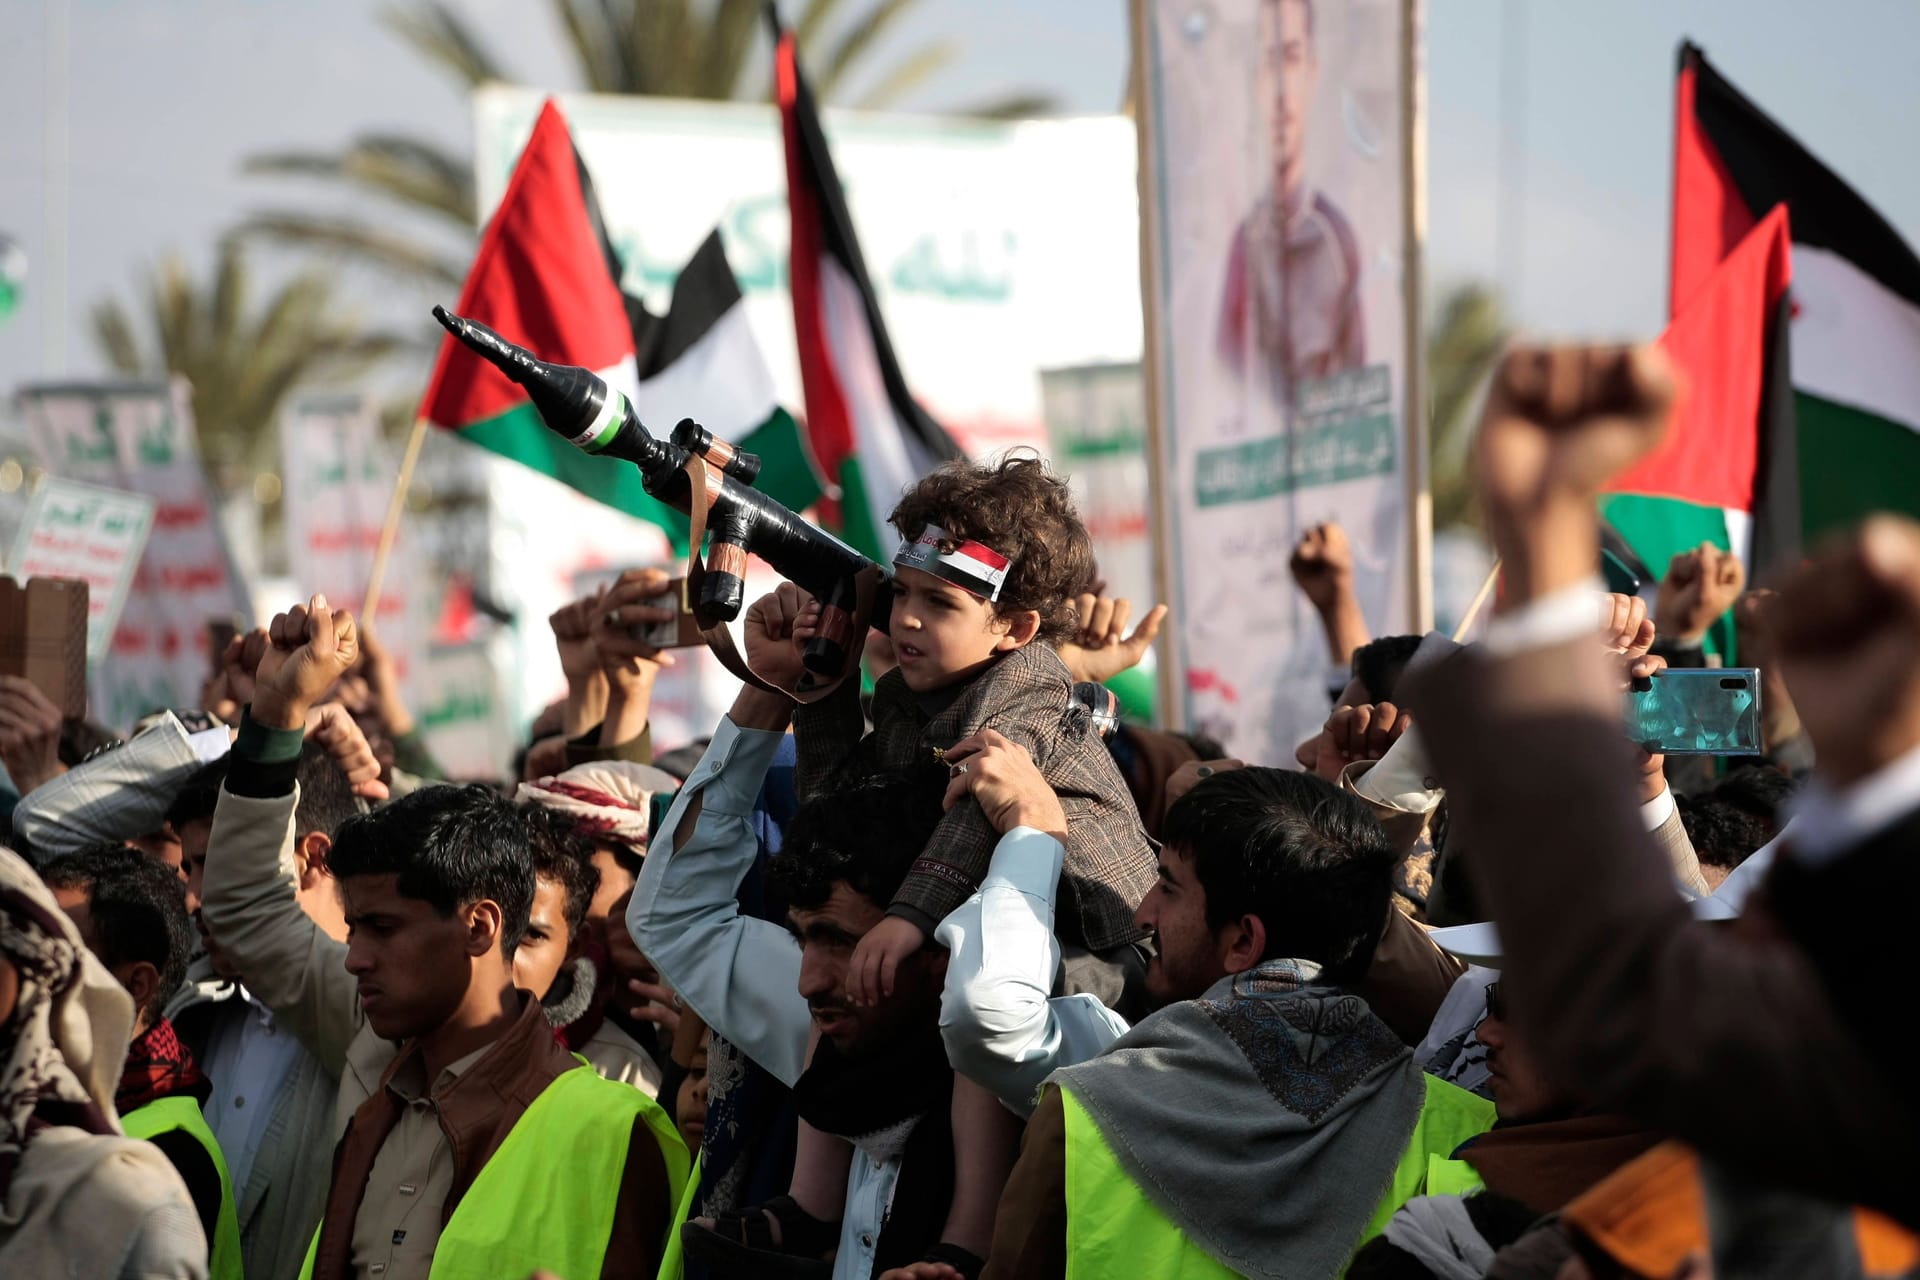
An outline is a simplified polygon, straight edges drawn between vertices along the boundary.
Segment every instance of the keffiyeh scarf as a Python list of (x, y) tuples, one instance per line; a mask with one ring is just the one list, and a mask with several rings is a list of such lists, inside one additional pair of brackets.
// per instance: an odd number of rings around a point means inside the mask
[(514, 800), (521, 805), (537, 804), (570, 816), (582, 835), (625, 845), (644, 855), (649, 835), (652, 795), (676, 790), (679, 784), (668, 774), (650, 766), (621, 761), (605, 761), (581, 765), (531, 783), (520, 784)]
[(0, 1194), (4, 1193), (33, 1133), (53, 1121), (97, 1134), (114, 1134), (107, 1092), (131, 1018), (130, 1001), (97, 962), (92, 963), (74, 927), (28, 864), (11, 851), (0, 847), (0, 949), (18, 975), (18, 993), (6, 1037), (10, 1047), (0, 1065)]
[(209, 1092), (210, 1086), (191, 1053), (179, 1039), (171, 1023), (163, 1017), (130, 1044), (115, 1097), (115, 1110), (124, 1115), (163, 1098), (184, 1094), (200, 1097)]

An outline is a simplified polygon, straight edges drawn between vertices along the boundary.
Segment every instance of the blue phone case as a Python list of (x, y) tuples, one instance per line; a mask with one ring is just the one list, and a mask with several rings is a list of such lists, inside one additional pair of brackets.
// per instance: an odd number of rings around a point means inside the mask
[(1653, 677), (1636, 680), (1624, 697), (1628, 737), (1652, 753), (1680, 755), (1757, 755), (1762, 754), (1759, 671), (1751, 668), (1667, 668)]

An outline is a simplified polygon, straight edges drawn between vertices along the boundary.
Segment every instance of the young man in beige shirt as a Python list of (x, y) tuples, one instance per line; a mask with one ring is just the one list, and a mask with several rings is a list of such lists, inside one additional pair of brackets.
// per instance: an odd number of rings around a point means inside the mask
[[(299, 908), (283, 862), (296, 798), (292, 772), (308, 710), (355, 659), (358, 639), (351, 619), (316, 600), (276, 618), (270, 635), (251, 639), (246, 665), (257, 665), (257, 692), (241, 729), (215, 820), (205, 872), (203, 912), (209, 930), (255, 992), (340, 1077), (334, 1179), (306, 1275), (409, 1280), (428, 1276), (437, 1251), (482, 1249), (504, 1268), (571, 1267), (570, 1275), (652, 1276), (688, 1160), (667, 1118), (637, 1090), (599, 1080), (555, 1042), (537, 999), (513, 986), (512, 955), (527, 925), (535, 881), (524, 822), (510, 803), (479, 788), (432, 787), (341, 827), (329, 857), (350, 930), (346, 944), (325, 936)], [(537, 1146), (567, 1150), (567, 1160), (534, 1167), (511, 1156), (490, 1167), (524, 1122), (543, 1125)], [(611, 1226), (585, 1242), (580, 1212), (554, 1212), (557, 1189), (579, 1191), (562, 1209), (602, 1196)], [(487, 1214), (457, 1215), (469, 1194), (486, 1202)], [(569, 1089), (567, 1107), (537, 1107)]]

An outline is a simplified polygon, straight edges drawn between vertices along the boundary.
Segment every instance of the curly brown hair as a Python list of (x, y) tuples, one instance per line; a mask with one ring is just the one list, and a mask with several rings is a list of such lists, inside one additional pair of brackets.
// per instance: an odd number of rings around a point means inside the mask
[(1065, 480), (1050, 473), (1044, 461), (1033, 453), (1015, 453), (993, 463), (949, 462), (922, 478), (895, 507), (889, 520), (905, 539), (915, 538), (929, 525), (936, 525), (958, 541), (976, 540), (1009, 559), (1010, 564), (995, 612), (1001, 616), (1030, 609), (1041, 617), (1036, 641), (1055, 645), (1071, 637), (1079, 627), (1074, 601), (1093, 581), (1094, 557), (1090, 537), (1076, 510)]

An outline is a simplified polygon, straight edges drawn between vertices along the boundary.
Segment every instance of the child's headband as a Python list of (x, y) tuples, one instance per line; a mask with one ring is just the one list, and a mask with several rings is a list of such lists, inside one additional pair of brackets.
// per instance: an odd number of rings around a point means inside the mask
[(988, 602), (997, 603), (1010, 565), (1007, 558), (976, 541), (955, 542), (939, 526), (927, 525), (916, 539), (903, 541), (894, 558), (894, 566), (923, 570)]

